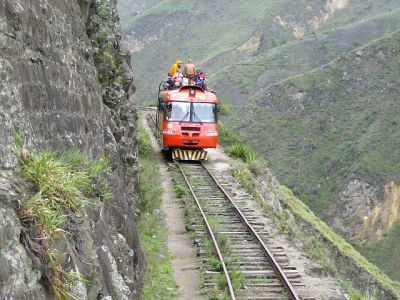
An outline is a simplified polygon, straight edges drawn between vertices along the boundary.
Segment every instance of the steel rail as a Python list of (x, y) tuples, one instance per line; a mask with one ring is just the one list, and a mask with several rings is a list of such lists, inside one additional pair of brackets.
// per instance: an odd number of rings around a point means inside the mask
[(153, 121), (155, 126), (157, 126), (156, 120), (152, 114), (150, 114), (150, 116), (152, 120)]
[(298, 296), (290, 282), (284, 273), (278, 262), (276, 260), (271, 252), (257, 233), (248, 221), (239, 208), (234, 202), (217, 180), (211, 173), (205, 165), (200, 161), (201, 166), (205, 169), (210, 176), (237, 212), (242, 222), (248, 229), (255, 239), (260, 246), (263, 253), (266, 258), (271, 264), (271, 265), (279, 279), (288, 293), (289, 299), (294, 300), (300, 300), (300, 297)]
[[(156, 127), (157, 126), (157, 122), (155, 117), (154, 117), (152, 113), (148, 114), (154, 123)], [(145, 107), (144, 110), (149, 110), (149, 107)]]
[(217, 241), (209, 223), (205, 214), (197, 197), (194, 192), (192, 187), (183, 170), (181, 167), (179, 162), (175, 161), (184, 178), (185, 181), (200, 211), (207, 230), (213, 242), (223, 269), (224, 274), (227, 281), (228, 290), (230, 295), (231, 299), (234, 300), (236, 299), (231, 281), (230, 277), (228, 272), (221, 252), (218, 245)]

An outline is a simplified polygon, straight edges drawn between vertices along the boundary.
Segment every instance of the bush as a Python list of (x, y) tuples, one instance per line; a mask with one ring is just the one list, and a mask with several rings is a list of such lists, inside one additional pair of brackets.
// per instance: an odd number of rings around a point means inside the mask
[(186, 190), (185, 187), (179, 184), (177, 185), (175, 185), (174, 189), (176, 194), (177, 194), (179, 198), (181, 198), (186, 194)]
[(246, 145), (242, 143), (236, 143), (230, 146), (229, 146), (227, 150), (229, 155), (235, 158), (241, 159), (243, 161), (249, 163), (254, 162), (258, 160), (258, 155), (253, 151)]
[(102, 27), (97, 33), (95, 36), (96, 41), (99, 42), (100, 42), (108, 36), (108, 29), (104, 27)]
[(248, 191), (253, 191), (255, 188), (255, 184), (251, 176), (251, 172), (247, 166), (240, 166), (242, 167), (238, 167), (234, 172), (234, 176), (243, 187)]
[(144, 159), (145, 158), (149, 158), (151, 154), (151, 143), (150, 139), (142, 125), (141, 126), (142, 122), (141, 120), (140, 123), (138, 132), (139, 146), (139, 156)]
[(97, 7), (97, 14), (104, 19), (107, 19), (110, 15), (110, 10), (108, 6), (104, 4), (102, 4)]
[(238, 136), (237, 132), (235, 132), (231, 129), (222, 123), (220, 123), (219, 126), (219, 142), (224, 145), (227, 146), (235, 144), (244, 143), (244, 140), (239, 136)]
[(228, 116), (231, 115), (232, 111), (231, 105), (225, 104), (221, 104), (220, 107), (220, 114), (224, 116)]

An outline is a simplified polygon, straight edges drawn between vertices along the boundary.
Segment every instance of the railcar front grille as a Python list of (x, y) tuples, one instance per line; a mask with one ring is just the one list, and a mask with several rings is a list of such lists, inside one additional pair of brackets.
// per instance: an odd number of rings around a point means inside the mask
[(199, 131), (202, 129), (199, 127), (181, 127), (181, 130), (184, 131)]
[(183, 140), (183, 144), (186, 145), (196, 145), (200, 142), (197, 140)]

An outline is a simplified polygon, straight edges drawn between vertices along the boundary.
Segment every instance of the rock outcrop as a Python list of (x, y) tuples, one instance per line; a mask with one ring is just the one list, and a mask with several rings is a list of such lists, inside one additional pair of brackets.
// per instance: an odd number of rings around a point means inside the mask
[(17, 213), (21, 200), (30, 189), (20, 177), (17, 161), (13, 152), (13, 132), (18, 129), (24, 134), (28, 148), (37, 150), (52, 149), (61, 151), (75, 149), (92, 158), (108, 156), (112, 170), (110, 178), (113, 187), (114, 199), (109, 201), (99, 201), (87, 210), (80, 224), (80, 247), (77, 247), (74, 259), (75, 266), (91, 284), (86, 287), (82, 284), (76, 286), (73, 292), (82, 299), (98, 299), (109, 296), (115, 299), (133, 299), (139, 295), (144, 262), (135, 227), (135, 217), (137, 169), (136, 112), (133, 103), (132, 95), (135, 90), (129, 65), (129, 57), (122, 54), (119, 44), (120, 36), (114, 0), (74, 0), (70, 1), (26, 0), (1, 0), (0, 5), (0, 197), (0, 264), (2, 271), (0, 278), (0, 299), (45, 299), (54, 297), (44, 282), (44, 277), (37, 267), (38, 263), (26, 250), (20, 241), (22, 227)]
[[(373, 295), (378, 299), (400, 299), (400, 286), (398, 282), (390, 279), (362, 256), (349, 244), (341, 237), (335, 233), (321, 220), (315, 216), (307, 206), (294, 196), (291, 190), (284, 186), (280, 185), (279, 181), (273, 176), (269, 169), (259, 171), (258, 177), (250, 176), (255, 184), (254, 192), (263, 208), (280, 224), (280, 228), (286, 231), (302, 250), (308, 253), (309, 257), (317, 263), (314, 271), (334, 275), (335, 277), (351, 281), (353, 286), (366, 295)], [(373, 186), (358, 181), (354, 181), (347, 194), (342, 196), (350, 196), (353, 190), (354, 195), (361, 198), (367, 194), (372, 196)], [(386, 193), (390, 192), (391, 198), (395, 197), (398, 191), (393, 184), (386, 188)], [(324, 254), (315, 255), (316, 248)], [(349, 207), (349, 214), (352, 214), (354, 207)]]
[(377, 241), (383, 238), (396, 224), (400, 218), (400, 189), (393, 180), (386, 185), (385, 184), (383, 193), (375, 186), (359, 180), (352, 180), (341, 193), (338, 202), (343, 209), (332, 218), (332, 227), (347, 238), (354, 240), (359, 244), (371, 241)]

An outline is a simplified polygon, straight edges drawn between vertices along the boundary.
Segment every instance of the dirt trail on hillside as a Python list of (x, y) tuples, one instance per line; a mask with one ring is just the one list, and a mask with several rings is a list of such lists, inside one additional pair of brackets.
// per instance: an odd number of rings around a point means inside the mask
[(175, 194), (170, 172), (169, 172), (163, 155), (157, 142), (154, 137), (152, 132), (145, 119), (145, 126), (147, 131), (150, 136), (152, 148), (156, 156), (157, 161), (159, 162), (161, 179), (163, 177), (162, 185), (163, 189), (162, 204), (161, 208), (164, 215), (166, 224), (168, 231), (167, 247), (172, 257), (172, 264), (174, 272), (174, 279), (179, 288), (180, 295), (178, 299), (187, 300), (194, 300), (205, 299), (200, 293), (201, 289), (200, 284), (200, 267), (199, 262), (196, 257), (196, 250), (190, 236), (185, 228), (184, 205), (180, 199)]

